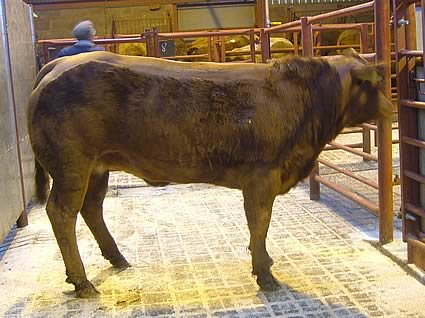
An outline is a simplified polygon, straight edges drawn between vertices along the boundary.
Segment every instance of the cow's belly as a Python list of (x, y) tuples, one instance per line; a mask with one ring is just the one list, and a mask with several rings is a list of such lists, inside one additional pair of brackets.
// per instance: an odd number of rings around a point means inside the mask
[(227, 187), (240, 189), (241, 185), (237, 181), (241, 179), (242, 171), (245, 170), (243, 165), (232, 167), (225, 167), (218, 165), (200, 163), (196, 165), (191, 165), (183, 166), (177, 161), (168, 161), (156, 159), (155, 160), (141, 157), (135, 158), (131, 158), (125, 155), (115, 153), (103, 156), (98, 161), (96, 166), (98, 170), (120, 171), (124, 171), (146, 180), (152, 183), (208, 183)]

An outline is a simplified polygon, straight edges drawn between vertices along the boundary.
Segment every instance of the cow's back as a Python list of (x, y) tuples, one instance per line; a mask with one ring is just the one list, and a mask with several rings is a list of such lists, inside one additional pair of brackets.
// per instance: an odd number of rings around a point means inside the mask
[[(119, 55), (108, 52), (92, 52), (58, 59), (51, 62), (44, 67), (40, 73), (42, 77), (48, 76), (47, 81), (53, 80), (59, 75), (68, 70), (82, 64), (92, 61), (103, 62), (118, 66), (125, 67), (136, 73), (159, 75), (175, 78), (198, 78), (216, 81), (221, 81), (229, 79), (239, 79), (264, 80), (268, 74), (268, 66), (264, 64), (228, 63), (194, 62), (180, 62), (148, 57), (130, 56)], [(42, 79), (36, 81), (42, 83)]]
[[(203, 163), (233, 165), (244, 161), (271, 160), (277, 155), (279, 141), (270, 138), (261, 125), (270, 125), (271, 123), (257, 123), (257, 133), (251, 124), (260, 112), (271, 116), (274, 106), (269, 104), (267, 110), (259, 108), (258, 99), (265, 95), (257, 90), (263, 90), (267, 68), (263, 66), (229, 65), (198, 63), (179, 63), (147, 58), (128, 58), (106, 53), (95, 53), (58, 60), (50, 71), (44, 74), (33, 94), (29, 114), (30, 130), (40, 125), (43, 130), (48, 126), (56, 132), (50, 132), (59, 139), (80, 140), (82, 149), (91, 149), (94, 156), (110, 152), (129, 153), (133, 156), (145, 156), (166, 161), (173, 161), (184, 166), (193, 167)], [(58, 135), (58, 130), (63, 136)]]

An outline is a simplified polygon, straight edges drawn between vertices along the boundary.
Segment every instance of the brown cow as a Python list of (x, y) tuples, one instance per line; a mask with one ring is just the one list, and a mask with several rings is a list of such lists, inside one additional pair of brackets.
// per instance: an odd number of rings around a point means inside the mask
[(46, 200), (49, 187), (49, 175), (54, 179), (46, 209), (66, 266), (67, 282), (74, 284), (78, 297), (94, 296), (98, 292), (87, 278), (78, 250), (75, 230), (76, 218), (79, 211), (96, 239), (104, 256), (114, 267), (123, 268), (130, 266), (118, 249), (103, 220), (102, 205), (107, 189), (109, 171), (122, 170), (140, 177), (154, 184), (175, 183), (208, 183), (242, 190), (250, 235), (253, 272), (261, 289), (272, 290), (280, 287), (269, 269), (273, 262), (266, 250), (266, 238), (271, 216), (272, 206), (276, 195), (286, 193), (301, 180), (308, 176), (315, 160), (327, 142), (331, 141), (346, 126), (351, 126), (389, 114), (392, 107), (379, 90), (380, 78), (375, 69), (357, 56), (342, 56), (329, 59), (305, 59), (297, 57), (275, 61), (271, 64), (240, 64), (186, 63), (139, 57), (126, 57), (104, 52), (96, 52), (59, 59), (47, 65), (40, 73), (30, 100), (28, 112), (28, 125), (30, 138), (36, 159), (36, 177), (37, 195), (40, 201)]

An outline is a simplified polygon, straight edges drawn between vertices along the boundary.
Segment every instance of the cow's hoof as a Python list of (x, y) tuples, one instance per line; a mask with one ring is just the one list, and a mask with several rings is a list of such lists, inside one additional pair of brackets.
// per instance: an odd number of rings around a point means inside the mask
[(132, 266), (131, 265), (121, 254), (121, 256), (115, 259), (111, 259), (110, 262), (113, 266), (114, 268), (122, 270), (126, 269)]
[(77, 297), (82, 298), (92, 298), (97, 297), (100, 293), (89, 280), (84, 283), (79, 285), (76, 285), (75, 289)]
[(269, 274), (257, 275), (257, 283), (262, 291), (275, 291), (281, 288), (281, 285), (277, 279), (275, 279), (271, 273), (267, 273)]

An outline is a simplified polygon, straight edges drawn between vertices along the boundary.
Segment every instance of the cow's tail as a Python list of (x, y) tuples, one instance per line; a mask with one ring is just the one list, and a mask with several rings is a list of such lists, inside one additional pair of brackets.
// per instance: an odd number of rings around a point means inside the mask
[(45, 169), (40, 164), (36, 158), (35, 160), (35, 193), (37, 202), (42, 204), (46, 202), (47, 200), (50, 188), (50, 184), (49, 175)]

